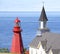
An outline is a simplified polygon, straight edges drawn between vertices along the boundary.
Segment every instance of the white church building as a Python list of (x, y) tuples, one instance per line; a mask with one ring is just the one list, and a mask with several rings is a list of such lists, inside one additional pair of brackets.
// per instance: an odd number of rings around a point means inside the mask
[(40, 18), (39, 17), (39, 22), (40, 28), (39, 26), (38, 32), (35, 38), (33, 39), (29, 45), (29, 54), (60, 54), (60, 34), (50, 32), (50, 31), (46, 26), (48, 20), (45, 12), (44, 6), (43, 6)]

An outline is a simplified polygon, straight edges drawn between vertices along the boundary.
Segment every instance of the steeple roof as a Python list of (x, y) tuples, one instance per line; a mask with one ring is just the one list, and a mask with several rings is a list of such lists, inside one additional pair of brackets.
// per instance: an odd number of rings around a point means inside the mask
[(40, 18), (39, 17), (39, 21), (48, 21), (45, 11), (44, 6), (43, 6)]

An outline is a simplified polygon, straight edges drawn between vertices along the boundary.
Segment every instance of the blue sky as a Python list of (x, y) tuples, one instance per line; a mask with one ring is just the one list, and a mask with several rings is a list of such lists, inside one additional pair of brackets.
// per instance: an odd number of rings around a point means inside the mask
[[(41, 11), (43, 4), (43, 2), (42, 4), (43, 0), (0, 0), (0, 11)], [(44, 0), (44, 4), (46, 12), (47, 11), (60, 11), (60, 0)]]

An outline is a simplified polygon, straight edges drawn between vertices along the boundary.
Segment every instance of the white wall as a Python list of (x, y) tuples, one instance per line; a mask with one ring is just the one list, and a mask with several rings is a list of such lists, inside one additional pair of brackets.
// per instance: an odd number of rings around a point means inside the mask
[(43, 24), (44, 25), (43, 21), (41, 21), (40, 28), (43, 29), (44, 28)]
[(50, 48), (49, 54), (53, 54), (52, 50)]
[(36, 54), (37, 50), (37, 49), (30, 47), (29, 50), (29, 54)]
[(39, 49), (38, 49), (30, 47), (29, 48), (29, 54), (46, 54), (44, 49), (43, 48), (41, 44)]
[(42, 29), (46, 27), (46, 22), (45, 21), (41, 21), (40, 24), (40, 29)]
[(39, 54), (46, 54), (45, 49), (43, 49), (42, 44), (39, 49), (39, 52), (42, 52)]

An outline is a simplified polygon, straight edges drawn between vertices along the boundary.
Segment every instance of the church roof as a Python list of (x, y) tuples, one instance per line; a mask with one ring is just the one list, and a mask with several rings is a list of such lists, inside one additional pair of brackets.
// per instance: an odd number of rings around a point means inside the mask
[(50, 50), (54, 53), (52, 54), (60, 54), (60, 49), (49, 49), (49, 51), (45, 53), (49, 54)]
[(39, 42), (43, 40), (41, 36), (36, 36), (32, 41), (30, 44), (31, 47), (36, 48), (37, 48), (37, 47), (39, 43)]
[[(48, 50), (51, 46), (52, 49), (60, 49), (60, 34), (53, 33), (49, 32), (46, 32), (41, 35), (43, 36), (36, 36), (32, 41), (30, 44), (30, 47), (37, 48), (37, 47), (40, 41), (41, 42), (45, 40), (47, 40), (47, 41), (46, 45)], [(44, 44), (45, 44), (45, 43), (44, 42)]]
[(60, 54), (60, 49), (52, 49), (53, 53), (54, 54)]
[(39, 21), (48, 21), (45, 11), (44, 7), (43, 5), (42, 11), (40, 16)]

